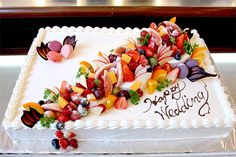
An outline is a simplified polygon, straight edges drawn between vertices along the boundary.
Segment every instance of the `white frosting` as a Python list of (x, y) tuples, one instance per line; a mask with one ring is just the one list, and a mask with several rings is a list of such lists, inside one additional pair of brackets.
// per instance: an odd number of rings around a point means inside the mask
[[(107, 52), (123, 44), (128, 37), (132, 37), (135, 38), (139, 36), (140, 29), (136, 28), (133, 29), (129, 28), (122, 29), (122, 28), (113, 29), (115, 28), (81, 27), (65, 27), (60, 28), (56, 26), (52, 28), (46, 27), (45, 29), (41, 28), (38, 33), (32, 44), (27, 57), (12, 94), (3, 122), (4, 127), (11, 129), (29, 129), (21, 123), (20, 118), (23, 112), (22, 104), (29, 101), (34, 101), (36, 102), (43, 97), (44, 88), (51, 88), (55, 86), (59, 87), (62, 80), (66, 80), (71, 84), (75, 84), (75, 76), (79, 66), (78, 63), (83, 60), (88, 60), (90, 61), (97, 56), (98, 51)], [(66, 129), (140, 129), (144, 128), (147, 129), (157, 128), (162, 129), (175, 129), (179, 128), (186, 129), (192, 128), (227, 127), (231, 127), (235, 119), (234, 112), (228, 99), (228, 95), (226, 94), (219, 75), (215, 78), (207, 78), (203, 80), (207, 85), (209, 93), (209, 98), (208, 102), (210, 107), (210, 113), (203, 116), (198, 116), (199, 104), (196, 104), (190, 109), (176, 117), (171, 117), (169, 120), (165, 115), (164, 121), (161, 116), (153, 112), (156, 110), (160, 111), (160, 107), (165, 107), (164, 103), (159, 104), (156, 106), (152, 106), (148, 112), (144, 113), (148, 108), (148, 105), (143, 102), (145, 98), (149, 97), (153, 100), (155, 96), (159, 97), (163, 95), (163, 92), (157, 92), (151, 95), (145, 95), (141, 100), (139, 105), (133, 105), (129, 102), (129, 108), (125, 110), (120, 110), (112, 109), (99, 116), (89, 115), (75, 122), (66, 122)], [(51, 40), (58, 40), (62, 42), (64, 38), (69, 35), (76, 35), (76, 39), (78, 41), (72, 56), (69, 60), (65, 60), (60, 63), (51, 63), (53, 62), (43, 60), (36, 52), (36, 47), (40, 45), (42, 41), (45, 43)], [(169, 89), (178, 83), (182, 86), (184, 81), (187, 85), (182, 94), (190, 98), (196, 95), (197, 91), (204, 91), (204, 84), (201, 80), (193, 83), (187, 79), (179, 80), (166, 89)], [(207, 66), (207, 71), (214, 73), (216, 70), (209, 55), (209, 59), (206, 60)], [(177, 106), (173, 106), (174, 101), (168, 99), (168, 103), (173, 109)], [(44, 129), (38, 122), (34, 127), (34, 129)], [(55, 124), (49, 128), (50, 129), (55, 129)]]

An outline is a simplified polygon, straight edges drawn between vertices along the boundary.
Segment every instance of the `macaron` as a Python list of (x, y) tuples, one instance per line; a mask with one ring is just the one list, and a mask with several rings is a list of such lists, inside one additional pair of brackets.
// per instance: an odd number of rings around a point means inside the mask
[(73, 51), (73, 47), (71, 45), (67, 44), (65, 45), (63, 45), (61, 49), (61, 55), (64, 56), (62, 57), (66, 59), (70, 58), (71, 55)]
[(49, 41), (48, 48), (52, 51), (60, 52), (62, 47), (62, 45), (59, 41), (55, 40), (54, 40), (50, 42)]
[(179, 63), (176, 67), (180, 69), (179, 75), (178, 78), (182, 79), (186, 78), (189, 72), (189, 71), (188, 67), (184, 64), (183, 63)]
[(63, 58), (61, 54), (55, 51), (49, 51), (47, 55), (47, 58), (51, 61), (56, 62), (60, 62)]

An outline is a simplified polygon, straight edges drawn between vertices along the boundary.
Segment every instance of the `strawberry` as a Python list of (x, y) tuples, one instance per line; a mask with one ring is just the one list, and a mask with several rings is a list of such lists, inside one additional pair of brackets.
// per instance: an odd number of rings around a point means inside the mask
[(80, 88), (85, 89), (85, 88), (82, 84), (78, 83), (76, 83), (76, 86)]
[(140, 36), (144, 37), (149, 33), (147, 31), (143, 30), (140, 32)]
[(71, 139), (69, 143), (70, 146), (74, 148), (78, 148), (78, 143), (76, 139)]
[(78, 112), (74, 110), (73, 112), (72, 110), (72, 113), (70, 117), (71, 120), (74, 121), (75, 121), (81, 118), (79, 113)]
[(143, 96), (143, 91), (139, 88), (137, 91), (140, 98), (141, 97)]
[(137, 47), (138, 51), (141, 49), (145, 51), (146, 51), (148, 47), (147, 46), (143, 46), (139, 45)]
[(136, 69), (138, 65), (138, 63), (132, 60), (131, 60), (128, 65), (130, 69), (134, 72)]
[(55, 133), (55, 136), (59, 139), (63, 138), (63, 132), (61, 130), (57, 130)]
[(62, 110), (62, 114), (70, 116), (72, 112), (72, 110), (70, 106), (68, 105), (66, 105)]
[(87, 95), (92, 93), (91, 89), (85, 89), (82, 95), (83, 97), (87, 97)]
[(86, 80), (87, 86), (89, 89), (93, 89), (95, 87), (94, 78), (89, 78)]
[[(100, 105), (96, 105), (96, 107), (102, 107), (104, 109), (100, 112), (102, 113), (106, 111), (106, 106), (103, 104), (98, 104)], [(94, 107), (95, 107), (95, 106), (94, 105)]]
[(63, 80), (61, 86), (60, 91), (60, 95), (65, 99), (68, 101), (70, 101), (70, 93), (71, 85), (64, 80), (64, 82)]
[(59, 121), (62, 122), (66, 122), (70, 120), (69, 116), (65, 115), (62, 113), (57, 117), (58, 122)]
[(71, 92), (73, 93), (70, 93), (70, 97), (73, 103), (76, 103), (74, 104), (79, 105), (80, 101), (79, 101), (81, 96), (79, 96), (81, 95), (75, 92)]
[(148, 49), (145, 51), (145, 56), (149, 58), (149, 57), (153, 57), (154, 56), (154, 52), (152, 50)]
[(167, 44), (167, 46), (169, 46), (173, 43), (170, 42), (170, 38), (168, 34), (164, 34), (162, 37), (163, 44)]
[(170, 72), (172, 70), (171, 66), (168, 62), (163, 65), (163, 69), (164, 69), (168, 72)]
[(154, 37), (150, 37), (149, 41), (148, 42), (148, 49), (152, 51), (152, 52), (156, 52), (158, 47), (157, 46), (155, 42), (156, 39)]
[(69, 143), (68, 139), (64, 138), (60, 139), (59, 140), (59, 144), (62, 149), (66, 149), (69, 145)]
[(126, 109), (128, 106), (128, 102), (127, 102), (125, 97), (119, 97), (116, 101), (114, 105), (116, 109)]
[(77, 110), (77, 105), (71, 101), (70, 103), (69, 101), (69, 105), (72, 110)]
[(187, 34), (181, 34), (176, 40), (176, 41), (175, 45), (178, 46), (176, 47), (180, 49), (180, 53), (181, 55), (185, 53), (184, 50), (184, 41), (188, 41), (189, 40)]
[(140, 55), (138, 51), (130, 50), (131, 51), (127, 51), (126, 54), (130, 56), (132, 59), (133, 60), (136, 62), (140, 61), (139, 60)]
[(143, 67), (144, 66), (148, 65), (148, 61), (144, 55), (141, 55), (139, 61), (139, 65), (140, 63)]
[(158, 26), (157, 27), (156, 23), (152, 22), (149, 27), (150, 28), (155, 29), (153, 30), (157, 30)]
[(175, 56), (178, 50), (177, 46), (173, 45), (171, 46), (171, 50), (173, 50), (173, 52), (171, 56)]
[(162, 69), (163, 68), (159, 65), (157, 66), (152, 70), (154, 71)]
[(166, 79), (173, 81), (171, 82), (174, 83), (175, 82), (179, 74), (180, 70), (179, 68), (175, 68), (167, 74)]
[(67, 131), (64, 133), (64, 137), (67, 138), (72, 138), (76, 136), (76, 134), (71, 131)]
[(127, 66), (129, 65), (124, 65), (123, 68), (123, 73), (124, 79), (123, 77), (125, 83), (126, 82), (130, 82), (134, 81), (135, 78), (133, 73), (129, 67)]

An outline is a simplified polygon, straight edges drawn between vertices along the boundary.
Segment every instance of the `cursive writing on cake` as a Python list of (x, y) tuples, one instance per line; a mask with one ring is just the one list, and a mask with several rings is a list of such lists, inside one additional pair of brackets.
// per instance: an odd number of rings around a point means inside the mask
[(150, 109), (155, 107), (154, 113), (158, 114), (163, 120), (173, 118), (171, 117), (176, 117), (186, 112), (195, 106), (198, 107), (198, 115), (201, 116), (205, 116), (205, 115), (210, 113), (210, 107), (208, 103), (209, 95), (209, 91), (208, 91), (206, 83), (202, 81), (203, 89), (196, 92), (194, 95), (188, 96), (184, 92), (185, 87), (186, 89), (186, 84), (183, 80), (183, 82), (178, 83), (175, 85), (164, 91), (162, 96), (158, 97), (155, 95), (154, 99), (146, 98), (143, 103), (149, 104), (149, 107), (144, 113), (148, 112)]

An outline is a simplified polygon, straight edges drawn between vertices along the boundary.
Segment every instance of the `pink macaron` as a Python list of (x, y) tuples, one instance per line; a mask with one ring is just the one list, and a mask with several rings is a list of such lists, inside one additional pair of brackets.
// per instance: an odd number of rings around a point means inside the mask
[(50, 42), (49, 41), (48, 48), (52, 51), (60, 52), (62, 47), (62, 45), (59, 41), (55, 40), (54, 40)]
[(51, 61), (56, 62), (60, 62), (62, 59), (63, 58), (61, 54), (55, 51), (49, 51), (47, 55), (47, 58)]
[(70, 58), (71, 55), (73, 51), (73, 47), (71, 45), (67, 44), (65, 45), (63, 45), (61, 49), (61, 55), (66, 59)]

